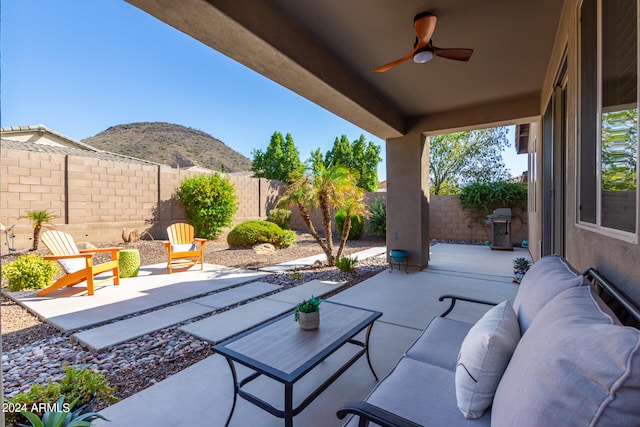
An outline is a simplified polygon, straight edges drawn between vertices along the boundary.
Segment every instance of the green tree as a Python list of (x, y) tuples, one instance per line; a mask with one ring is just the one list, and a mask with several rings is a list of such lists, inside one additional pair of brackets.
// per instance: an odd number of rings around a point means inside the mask
[[(341, 165), (333, 165), (327, 166), (322, 162), (318, 162), (312, 165), (311, 173), (297, 175), (293, 181), (289, 184), (279, 202), (279, 206), (289, 207), (293, 205), (297, 206), (307, 229), (321, 247), (327, 258), (328, 265), (333, 266), (336, 258), (333, 253), (332, 218), (331, 209), (345, 209), (351, 214), (357, 214), (361, 212), (362, 190), (356, 184), (356, 178), (349, 169)], [(324, 238), (319, 235), (311, 219), (311, 212), (314, 209), (320, 209)], [(338, 255), (342, 252), (350, 227), (350, 223), (345, 222), (344, 228)]]
[(502, 151), (509, 145), (506, 136), (506, 127), (493, 128), (441, 135), (430, 137), (430, 176), (431, 194), (457, 194), (462, 186), (475, 182), (491, 182), (498, 181), (508, 178), (509, 174), (502, 157)]
[(33, 241), (32, 248), (29, 250), (33, 251), (37, 250), (39, 246), (40, 236), (42, 228), (49, 227), (53, 226), (52, 220), (58, 217), (51, 212), (44, 209), (39, 210), (33, 210), (27, 211), (25, 217), (32, 221), (33, 235)]
[[(346, 135), (342, 135), (340, 138), (336, 138), (332, 149), (326, 153), (323, 160), (327, 167), (339, 164), (351, 170), (357, 178), (357, 186), (367, 191), (376, 191), (379, 186), (377, 171), (378, 164), (383, 160), (380, 156), (381, 151), (381, 147), (371, 141), (367, 142), (363, 134), (357, 140), (350, 142)], [(317, 150), (311, 154), (311, 161), (315, 164), (322, 159), (321, 153)]]
[(291, 174), (300, 172), (303, 168), (303, 164), (300, 160), (298, 151), (294, 143), (292, 136), (288, 132), (284, 138), (281, 133), (276, 131), (272, 136), (269, 145), (265, 151), (255, 149), (252, 153), (253, 158), (252, 163), (252, 169), (255, 177), (261, 177), (278, 180), (289, 183)]
[(185, 178), (177, 191), (177, 198), (186, 207), (186, 216), (189, 222), (194, 228), (195, 234), (204, 238), (211, 239), (217, 238), (222, 232), (222, 228), (233, 224), (233, 218), (236, 212), (238, 204), (234, 186), (230, 183), (229, 179), (215, 173), (210, 175), (203, 174), (192, 177)]

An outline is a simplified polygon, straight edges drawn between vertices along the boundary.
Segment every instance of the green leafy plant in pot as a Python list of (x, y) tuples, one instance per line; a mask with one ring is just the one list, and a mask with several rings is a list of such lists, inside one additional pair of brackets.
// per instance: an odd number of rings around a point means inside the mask
[(294, 313), (294, 320), (297, 321), (300, 328), (306, 330), (313, 330), (319, 327), (320, 316), (319, 307), (322, 301), (319, 297), (315, 297), (312, 295), (310, 299), (303, 301), (296, 306)]
[(513, 260), (514, 277), (513, 280), (514, 282), (519, 284), (528, 270), (532, 265), (531, 261), (524, 257), (520, 257)]

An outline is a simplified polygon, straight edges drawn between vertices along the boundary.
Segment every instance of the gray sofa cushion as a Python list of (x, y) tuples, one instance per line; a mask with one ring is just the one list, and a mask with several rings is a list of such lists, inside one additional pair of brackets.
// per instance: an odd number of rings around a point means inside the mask
[(406, 357), (432, 364), (454, 371), (456, 370), (456, 363), (462, 342), (473, 325), (472, 324), (451, 319), (439, 317), (435, 317), (419, 337), (405, 353)]
[(551, 301), (540, 311), (527, 332), (523, 336), (499, 385), (494, 399), (492, 415), (494, 425), (501, 426), (517, 425), (522, 427), (548, 425), (577, 426), (607, 426), (638, 425), (640, 421), (640, 330), (618, 325), (610, 313), (606, 311), (588, 286), (567, 289)]
[(504, 301), (491, 309), (472, 327), (463, 342), (461, 347), (455, 374), (455, 381), (457, 404), (464, 417), (471, 419), (480, 417), (491, 404), (499, 382), (520, 339), (520, 329), (510, 301)]
[[(466, 426), (491, 426), (490, 410), (480, 418), (472, 420), (466, 419), (457, 408), (454, 383), (454, 371), (405, 357), (396, 366), (392, 372), (374, 389), (366, 400), (367, 402), (419, 424), (427, 426), (445, 426), (449, 427)], [(355, 417), (346, 425), (351, 426), (357, 426)]]
[(582, 285), (588, 283), (584, 277), (576, 271), (561, 257), (557, 255), (550, 255), (542, 258), (533, 264), (522, 280), (513, 305), (514, 310), (518, 317), (522, 334), (526, 331), (537, 314), (549, 301), (561, 292), (569, 288)]

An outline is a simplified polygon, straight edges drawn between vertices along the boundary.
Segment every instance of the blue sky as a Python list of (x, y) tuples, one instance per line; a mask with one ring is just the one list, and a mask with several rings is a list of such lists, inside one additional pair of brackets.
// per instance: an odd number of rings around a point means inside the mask
[[(208, 133), (249, 158), (254, 149), (265, 149), (274, 131), (291, 133), (304, 161), (316, 147), (325, 152), (331, 148), (336, 137), (345, 134), (351, 141), (362, 134), (381, 146), (384, 159), (384, 141), (370, 134), (204, 45), (123, 1), (113, 0), (1, 0), (0, 54), (1, 68), (1, 126), (44, 124), (49, 128), (78, 140), (92, 136), (114, 125), (145, 121), (163, 121), (191, 127)], [(514, 176), (526, 171), (526, 155), (516, 156), (512, 145), (503, 155)], [(379, 180), (386, 179), (384, 160), (378, 167)]]

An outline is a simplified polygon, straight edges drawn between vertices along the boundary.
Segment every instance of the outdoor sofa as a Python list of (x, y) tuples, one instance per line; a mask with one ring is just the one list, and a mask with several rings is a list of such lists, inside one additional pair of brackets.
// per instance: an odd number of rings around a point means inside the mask
[(390, 374), (379, 383), (364, 401), (350, 403), (338, 411), (338, 418), (353, 414), (347, 421), (348, 426), (364, 425), (403, 426), (556, 426), (639, 426), (640, 422), (640, 312), (593, 268), (580, 275), (563, 258), (554, 255), (541, 258), (527, 273), (512, 304), (506, 301), (493, 307), (474, 325), (445, 317), (459, 300), (493, 304), (450, 295), (441, 296), (440, 300), (452, 300), (449, 309), (440, 317), (434, 318), (416, 341), (405, 353)]

